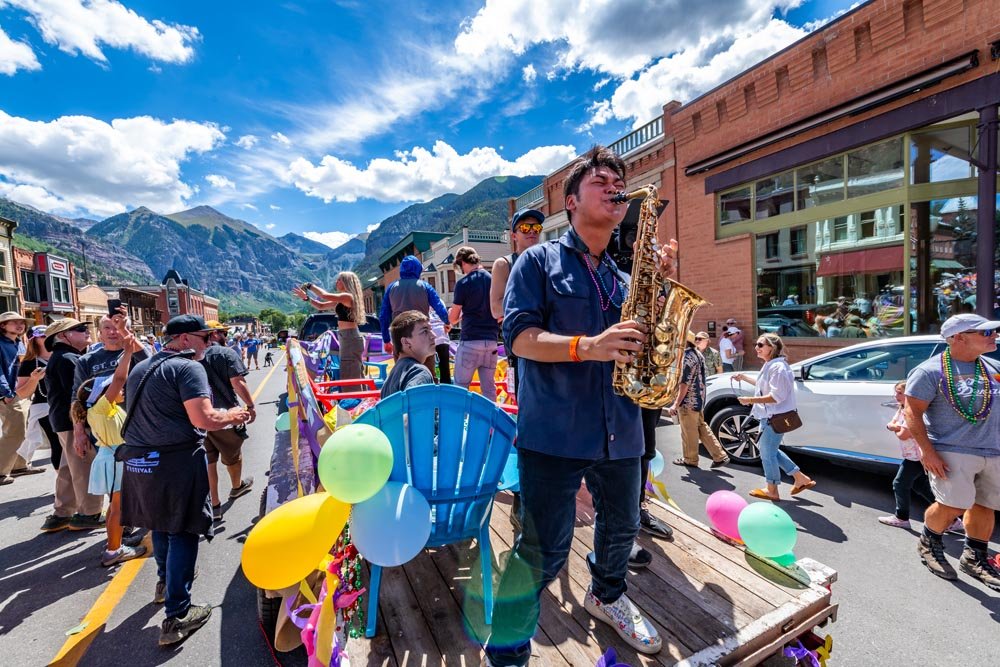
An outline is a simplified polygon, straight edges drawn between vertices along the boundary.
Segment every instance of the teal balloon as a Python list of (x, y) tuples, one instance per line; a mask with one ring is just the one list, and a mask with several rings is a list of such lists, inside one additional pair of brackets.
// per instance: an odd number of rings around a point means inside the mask
[(781, 556), (776, 557), (772, 558), (777, 564), (783, 567), (790, 567), (795, 564), (797, 559), (794, 553), (788, 553)]
[(351, 540), (361, 555), (370, 562), (385, 567), (402, 565), (417, 556), (427, 543), (431, 530), (431, 517), (430, 506), (422, 493), (410, 485), (402, 482), (389, 481), (371, 498), (354, 506), (350, 522)]
[(785, 511), (770, 503), (752, 503), (743, 509), (738, 518), (739, 534), (748, 548), (759, 555), (769, 558), (780, 558), (792, 552), (797, 539), (797, 529), (792, 519)]
[(278, 416), (275, 422), (275, 431), (286, 431), (290, 430), (290, 415), (287, 411)]
[(327, 439), (321, 450), (317, 466), (319, 476), (325, 490), (336, 499), (352, 504), (360, 503), (372, 497), (386, 484), (393, 466), (393, 454), (390, 442), (381, 430), (367, 424), (351, 424), (336, 431)]
[(650, 472), (654, 478), (658, 477), (663, 473), (665, 466), (665, 460), (661, 452), (657, 450), (654, 458), (650, 461), (649, 468)]

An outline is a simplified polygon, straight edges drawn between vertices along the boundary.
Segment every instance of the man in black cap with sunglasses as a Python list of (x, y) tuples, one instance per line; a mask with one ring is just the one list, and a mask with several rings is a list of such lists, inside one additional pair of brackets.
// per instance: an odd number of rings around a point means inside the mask
[(52, 352), (46, 369), (47, 398), (50, 409), (49, 421), (62, 447), (62, 456), (56, 479), (54, 513), (47, 517), (41, 528), (42, 532), (56, 532), (64, 529), (77, 530), (90, 530), (103, 527), (102, 512), (103, 498), (88, 492), (91, 464), (97, 452), (88, 444), (81, 455), (73, 446), (73, 423), (70, 416), (70, 406), (74, 398), (73, 391), (76, 362), (92, 341), (88, 325), (72, 318), (64, 318), (46, 327), (44, 347)]
[(246, 409), (217, 410), (212, 406), (210, 385), (205, 369), (198, 361), (204, 356), (212, 331), (199, 316), (181, 315), (171, 319), (164, 328), (167, 342), (160, 352), (136, 365), (126, 383), (127, 418), (123, 428), (124, 442), (115, 455), (125, 463), (122, 481), (122, 520), (124, 524), (151, 529), (158, 576), (153, 602), (165, 604), (166, 619), (162, 623), (159, 644), (165, 646), (179, 642), (206, 623), (211, 613), (211, 605), (192, 605), (190, 590), (194, 578), (200, 535), (211, 539), (213, 523), (204, 440), (206, 432), (246, 423), (250, 417)]

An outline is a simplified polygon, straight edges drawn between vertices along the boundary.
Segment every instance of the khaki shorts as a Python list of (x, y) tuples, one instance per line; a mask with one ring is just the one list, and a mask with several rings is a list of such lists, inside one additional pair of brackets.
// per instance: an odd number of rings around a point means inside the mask
[(937, 501), (947, 506), (966, 510), (975, 504), (1000, 511), (1000, 457), (987, 457), (951, 452), (938, 452), (948, 469), (946, 480), (929, 473), (932, 490)]
[(221, 459), (223, 464), (229, 466), (240, 462), (242, 458), (241, 450), (245, 439), (232, 428), (208, 432), (205, 441), (205, 447), (208, 463), (213, 464)]

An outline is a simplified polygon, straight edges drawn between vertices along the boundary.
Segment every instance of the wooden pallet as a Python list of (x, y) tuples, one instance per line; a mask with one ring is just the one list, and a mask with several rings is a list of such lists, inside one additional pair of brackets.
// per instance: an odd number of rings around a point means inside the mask
[[(593, 507), (585, 487), (577, 498), (577, 526), (571, 555), (561, 575), (544, 591), (539, 626), (533, 645), (532, 665), (592, 667), (606, 648), (614, 645), (620, 661), (630, 665), (682, 665), (686, 667), (760, 664), (793, 637), (835, 618), (836, 606), (831, 604), (828, 586), (837, 576), (831, 570), (805, 558), (790, 569), (781, 568), (713, 535), (707, 527), (666, 505), (655, 503), (650, 510), (675, 528), (674, 541), (655, 540), (641, 533), (638, 541), (654, 555), (650, 567), (629, 575), (629, 597), (659, 629), (664, 648), (657, 656), (644, 656), (630, 649), (609, 626), (594, 620), (582, 606), (590, 576), (585, 561), (593, 540)], [(482, 661), (481, 640), (489, 634), (483, 620), (481, 576), (475, 542), (427, 550), (405, 566), (383, 570), (377, 637), (350, 639), (347, 649), (352, 665), (418, 666), (447, 665), (475, 667)], [(497, 497), (491, 523), (495, 573), (499, 572), (512, 546), (513, 534), (509, 519), (511, 495), (503, 492)]]

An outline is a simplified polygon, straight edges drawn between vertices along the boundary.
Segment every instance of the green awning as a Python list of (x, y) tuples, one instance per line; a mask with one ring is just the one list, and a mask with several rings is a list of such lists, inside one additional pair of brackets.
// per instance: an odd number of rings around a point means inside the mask
[(944, 270), (947, 269), (951, 269), (964, 270), (965, 268), (962, 264), (954, 260), (942, 259), (932, 259), (931, 264), (932, 268)]

